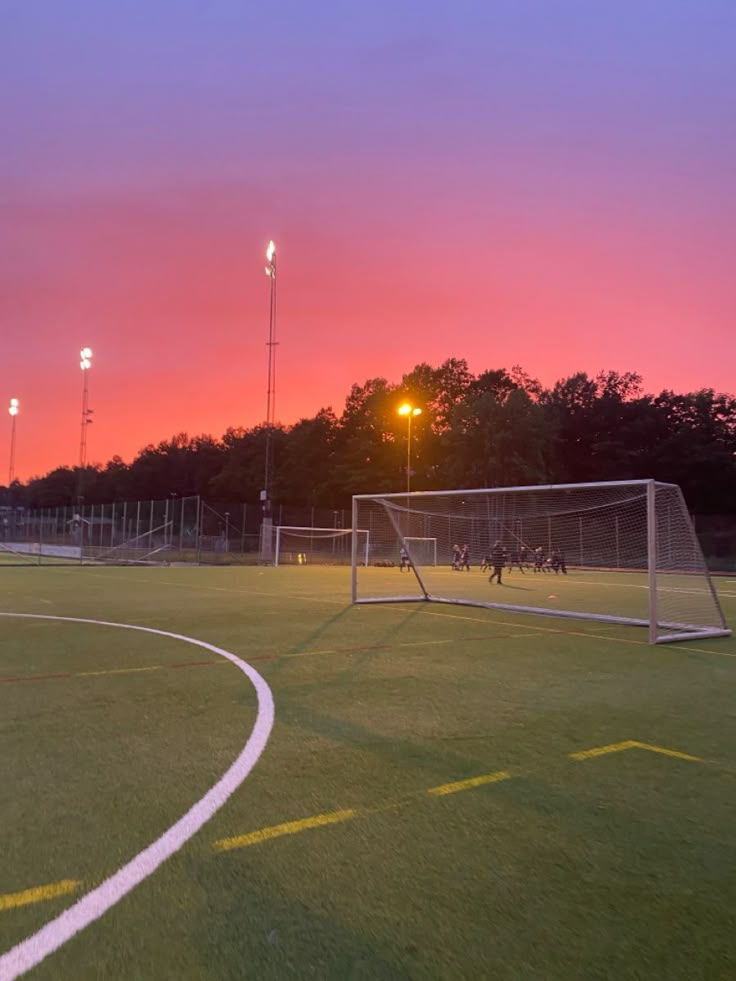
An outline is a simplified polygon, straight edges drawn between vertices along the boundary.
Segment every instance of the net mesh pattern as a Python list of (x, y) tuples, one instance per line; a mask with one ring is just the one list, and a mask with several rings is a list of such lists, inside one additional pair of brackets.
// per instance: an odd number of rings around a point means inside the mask
[[(355, 497), (353, 521), (370, 532), (369, 566), (355, 571), (355, 601), (390, 600), (402, 596), (647, 625), (655, 608), (658, 635), (725, 630), (725, 623), (679, 487), (655, 484), (656, 543), (656, 596), (650, 598), (647, 482), (611, 483)], [(400, 578), (388, 568), (399, 563), (402, 546), (408, 554), (417, 586), (410, 589), (407, 576)], [(433, 541), (437, 564), (428, 561), (427, 541)]]

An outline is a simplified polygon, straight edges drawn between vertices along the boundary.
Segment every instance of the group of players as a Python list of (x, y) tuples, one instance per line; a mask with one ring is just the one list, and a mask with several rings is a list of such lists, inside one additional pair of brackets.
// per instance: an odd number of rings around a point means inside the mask
[[(568, 574), (562, 549), (556, 546), (547, 554), (541, 546), (531, 549), (524, 545), (509, 550), (498, 539), (484, 556), (480, 564), (480, 572), (490, 572), (489, 581), (502, 584), (502, 574), (505, 567), (509, 573), (516, 567), (524, 575), (529, 569), (536, 573), (550, 572)], [(469, 546), (456, 544), (452, 548), (451, 569), (454, 571), (470, 571)], [(400, 571), (409, 570), (412, 564), (407, 551), (403, 546), (400, 550)]]

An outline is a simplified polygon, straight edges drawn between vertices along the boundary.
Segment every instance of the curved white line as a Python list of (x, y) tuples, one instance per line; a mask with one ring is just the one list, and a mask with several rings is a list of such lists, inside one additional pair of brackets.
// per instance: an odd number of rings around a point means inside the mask
[(0, 981), (12, 981), (38, 964), (77, 933), (99, 918), (185, 844), (222, 806), (248, 775), (266, 746), (274, 722), (274, 704), (270, 688), (257, 671), (232, 653), (200, 640), (183, 635), (148, 627), (82, 618), (0, 612), (0, 616), (83, 623), (143, 631), (183, 641), (206, 649), (231, 661), (248, 677), (256, 690), (258, 705), (257, 717), (252, 732), (239, 756), (215, 785), (160, 837), (96, 888), (34, 934), (0, 956)]

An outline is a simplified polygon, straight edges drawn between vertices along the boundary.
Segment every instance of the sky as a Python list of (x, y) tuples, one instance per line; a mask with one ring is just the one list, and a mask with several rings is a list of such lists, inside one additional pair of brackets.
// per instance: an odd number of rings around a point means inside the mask
[[(351, 385), (379, 376), (396, 383), (417, 364), (464, 357), (473, 373), (518, 364), (548, 385), (577, 371), (637, 371), (647, 391), (736, 390), (736, 4), (731, 0), (395, 0), (253, 3), (235, 0), (0, 0), (0, 399), (19, 398), (15, 468), (20, 479), (78, 462), (82, 390), (78, 349), (91, 346), (89, 461), (131, 460), (142, 447), (180, 433), (221, 435), (230, 426), (254, 427), (266, 418), (269, 281), (263, 271), (268, 240), (277, 243), (276, 420), (288, 425), (331, 405), (339, 415)], [(10, 450), (10, 416), (0, 449)]]

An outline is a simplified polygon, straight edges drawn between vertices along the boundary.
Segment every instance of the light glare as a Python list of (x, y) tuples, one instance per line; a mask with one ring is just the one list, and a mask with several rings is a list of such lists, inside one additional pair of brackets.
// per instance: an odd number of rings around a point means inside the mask
[(19, 411), (19, 400), (16, 398), (10, 398), (10, 405), (8, 410), (10, 415), (13, 416), (17, 415)]
[(266, 253), (267, 259), (269, 263), (272, 263), (275, 252), (275, 245), (272, 239), (269, 243)]

